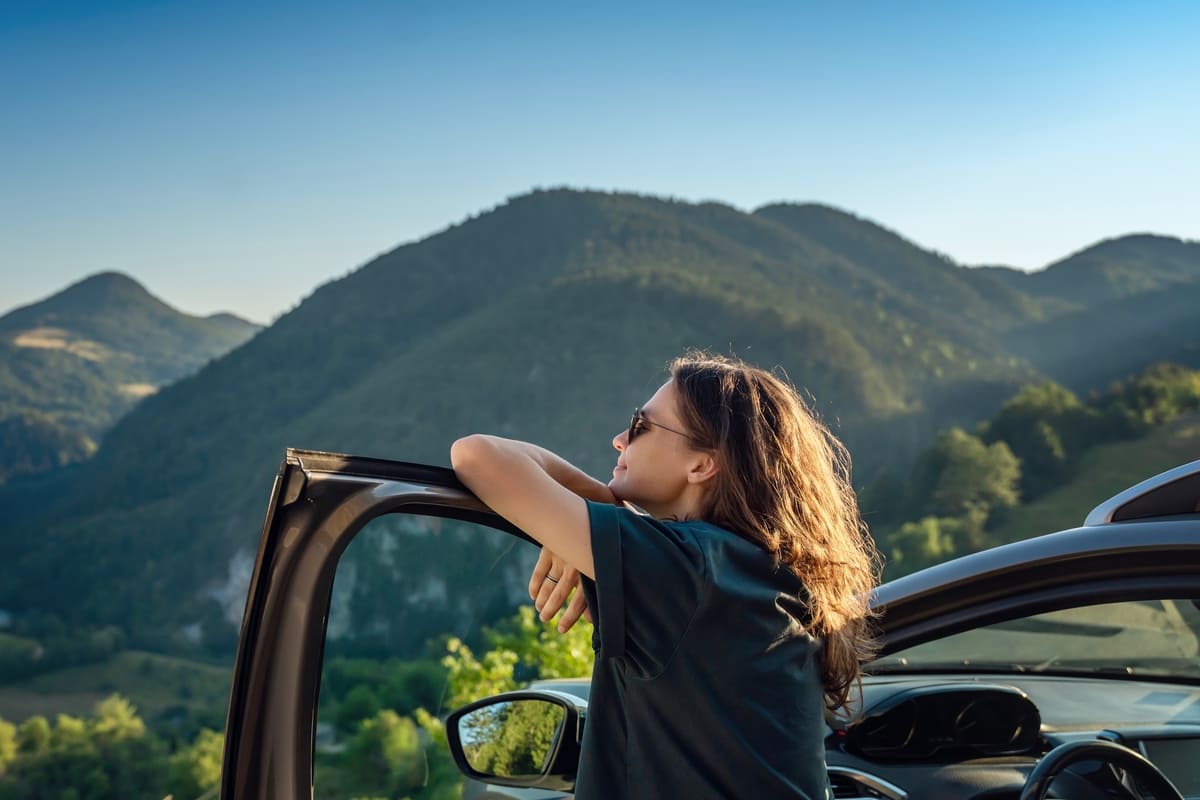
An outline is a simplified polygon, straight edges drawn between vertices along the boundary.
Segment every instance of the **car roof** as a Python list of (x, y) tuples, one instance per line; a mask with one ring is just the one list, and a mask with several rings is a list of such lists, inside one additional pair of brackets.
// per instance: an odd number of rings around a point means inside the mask
[(1200, 459), (1166, 471), (1139, 483), (1117, 494), (1096, 506), (1086, 517), (1084, 524), (1089, 527), (1110, 523), (1200, 513)]

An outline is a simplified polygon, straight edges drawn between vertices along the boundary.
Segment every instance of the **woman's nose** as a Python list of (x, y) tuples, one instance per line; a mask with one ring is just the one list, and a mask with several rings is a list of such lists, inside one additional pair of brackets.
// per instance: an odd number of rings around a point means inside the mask
[(623, 430), (612, 438), (613, 447), (622, 453), (627, 445), (627, 440), (628, 430)]

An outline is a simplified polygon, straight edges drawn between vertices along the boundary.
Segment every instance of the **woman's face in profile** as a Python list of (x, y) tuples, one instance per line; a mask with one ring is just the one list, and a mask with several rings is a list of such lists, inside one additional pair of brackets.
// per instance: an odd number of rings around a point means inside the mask
[(672, 505), (688, 486), (687, 474), (696, 453), (690, 446), (689, 432), (682, 421), (678, 406), (678, 394), (672, 382), (668, 380), (640, 409), (629, 429), (623, 430), (613, 438), (612, 444), (619, 453), (609, 486), (618, 499), (628, 501), (652, 513), (655, 507)]

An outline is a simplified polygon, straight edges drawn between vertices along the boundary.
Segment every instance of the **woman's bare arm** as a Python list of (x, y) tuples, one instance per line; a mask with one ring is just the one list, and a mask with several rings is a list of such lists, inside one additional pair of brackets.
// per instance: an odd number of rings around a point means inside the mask
[(549, 451), (528, 443), (487, 435), (477, 434), (457, 440), (451, 447), (451, 463), (459, 479), (488, 506), (590, 578), (594, 578), (589, 519), (584, 498), (613, 504), (616, 500), (608, 487)]

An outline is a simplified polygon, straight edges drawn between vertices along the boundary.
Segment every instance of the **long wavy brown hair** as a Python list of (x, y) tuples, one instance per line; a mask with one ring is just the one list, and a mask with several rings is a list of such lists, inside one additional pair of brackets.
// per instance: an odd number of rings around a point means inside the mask
[(694, 352), (674, 360), (668, 367), (680, 399), (680, 413), (692, 436), (692, 445), (716, 452), (720, 469), (707, 496), (702, 518), (758, 543), (801, 578), (809, 593), (809, 629), (824, 640), (821, 663), (826, 705), (831, 711), (846, 710), (863, 665), (875, 653), (869, 595), (878, 582), (880, 557), (861, 517), (850, 479), (850, 457), (841, 442), (821, 423), (792, 386), (771, 373), (735, 359)]

